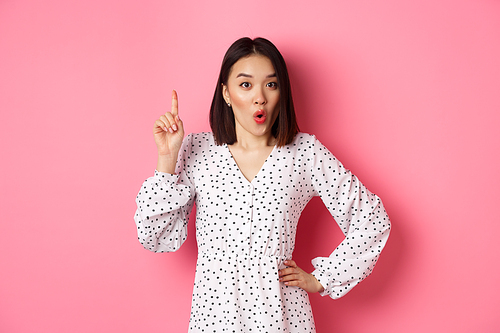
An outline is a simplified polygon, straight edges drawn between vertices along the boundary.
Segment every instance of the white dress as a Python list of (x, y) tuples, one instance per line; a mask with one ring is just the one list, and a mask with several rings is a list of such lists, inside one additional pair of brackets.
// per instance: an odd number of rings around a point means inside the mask
[(155, 171), (155, 175), (144, 182), (136, 200), (138, 208), (135, 217), (139, 240), (146, 249), (156, 252), (176, 251), (186, 239), (188, 218), (194, 203), (196, 204), (196, 238), (198, 246), (198, 255), (192, 302), (189, 332), (315, 332), (315, 325), (307, 293), (298, 287), (289, 287), (278, 281), (278, 270), (284, 268), (283, 261), (292, 257), (298, 220), (303, 209), (312, 197), (319, 195), (346, 237), (329, 257), (317, 257), (312, 262), (316, 270), (312, 272), (324, 287), (324, 294), (338, 299), (370, 274), (389, 236), (390, 222), (379, 198), (370, 192), (312, 135), (299, 133), (291, 144), (281, 148), (275, 147), (251, 183), (242, 175), (226, 144), (217, 146), (211, 132), (187, 135), (180, 151), (175, 175)]

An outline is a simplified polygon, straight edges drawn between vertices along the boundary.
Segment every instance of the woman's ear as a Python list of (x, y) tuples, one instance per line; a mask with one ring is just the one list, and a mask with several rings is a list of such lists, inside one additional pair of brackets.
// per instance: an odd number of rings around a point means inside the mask
[(229, 94), (227, 87), (227, 86), (222, 83), (221, 86), (222, 84), (222, 94), (224, 99), (226, 103), (226, 104), (230, 105), (231, 102)]

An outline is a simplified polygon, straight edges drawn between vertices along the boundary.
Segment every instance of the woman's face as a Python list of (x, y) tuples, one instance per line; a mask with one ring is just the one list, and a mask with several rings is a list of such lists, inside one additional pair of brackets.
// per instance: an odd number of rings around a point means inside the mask
[(280, 95), (278, 87), (276, 74), (273, 66), (269, 58), (259, 55), (253, 55), (240, 59), (233, 65), (229, 74), (227, 86), (223, 84), (223, 95), (226, 103), (230, 103), (234, 114), (237, 137), (248, 134), (255, 136), (264, 136), (269, 138), (271, 135), (271, 129), (279, 113), (279, 101)]

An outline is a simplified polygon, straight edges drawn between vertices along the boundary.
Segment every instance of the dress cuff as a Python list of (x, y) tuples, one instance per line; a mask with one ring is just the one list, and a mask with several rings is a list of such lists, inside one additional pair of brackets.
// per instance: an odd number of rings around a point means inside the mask
[(179, 177), (179, 175), (177, 174), (173, 174), (161, 172), (157, 170), (156, 169), (153, 176), (159, 180), (167, 182), (175, 183), (178, 181)]

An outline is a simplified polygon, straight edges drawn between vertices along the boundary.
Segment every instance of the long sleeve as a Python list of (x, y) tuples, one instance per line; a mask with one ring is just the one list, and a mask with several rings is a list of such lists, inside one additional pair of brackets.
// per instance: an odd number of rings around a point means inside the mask
[(187, 237), (187, 225), (194, 201), (195, 197), (194, 187), (186, 173), (186, 161), (188, 160), (191, 147), (191, 136), (188, 136), (184, 141), (179, 154), (175, 175), (159, 172), (155, 170), (154, 176), (147, 179), (143, 184), (136, 198), (137, 209), (134, 218), (137, 227), (138, 239), (145, 249), (155, 252), (170, 252), (178, 250)]
[(372, 193), (333, 156), (334, 155), (316, 139), (314, 143), (311, 169), (312, 177), (316, 194), (320, 196), (322, 200), (346, 237), (329, 257), (319, 257), (311, 260), (315, 269), (312, 274), (317, 278), (324, 288), (322, 295), (328, 295), (334, 299), (342, 297), (356, 285), (371, 274), (380, 254), (386, 243), (390, 232), (390, 221), (379, 197)]

